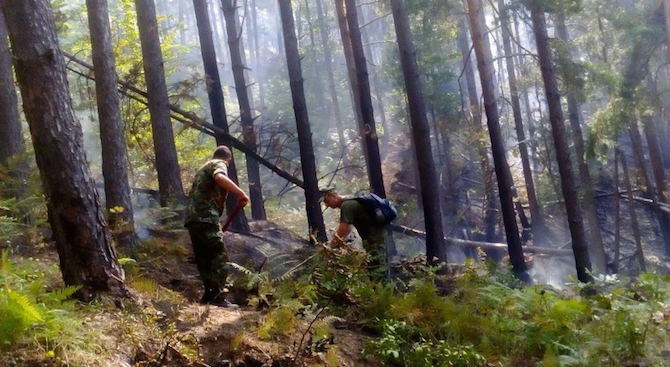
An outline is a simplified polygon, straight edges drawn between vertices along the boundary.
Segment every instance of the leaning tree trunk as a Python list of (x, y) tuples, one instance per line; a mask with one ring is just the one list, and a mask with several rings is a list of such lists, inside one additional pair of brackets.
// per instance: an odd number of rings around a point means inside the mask
[[(497, 210), (494, 197), (495, 197), (492, 174), (490, 167), (490, 163), (487, 148), (484, 139), (485, 133), (482, 126), (482, 113), (476, 86), (474, 69), (472, 66), (470, 54), (470, 47), (468, 43), (468, 28), (464, 18), (460, 16), (459, 23), (459, 30), (458, 43), (463, 61), (469, 104), (469, 116), (471, 119), (470, 123), (475, 136), (480, 166), (484, 183), (485, 205), (484, 221), (486, 242), (494, 242), (495, 237), (496, 215)], [(467, 0), (463, 0), (464, 9), (467, 9)], [(494, 251), (488, 253), (492, 256), (496, 256)]]
[(521, 109), (513, 53), (510, 40), (511, 36), (509, 20), (509, 11), (503, 0), (498, 0), (504, 52), (506, 57), (506, 63), (515, 128), (517, 136), (518, 146), (529, 205), (530, 209), (532, 230), (533, 236), (536, 242), (540, 242), (545, 231), (544, 218), (537, 199), (528, 150), (528, 144), (525, 134)]
[(575, 185), (576, 181), (572, 169), (569, 149), (565, 130), (561, 99), (556, 80), (547, 31), (544, 11), (540, 0), (530, 0), (527, 6), (531, 13), (532, 23), (537, 45), (539, 59), (545, 90), (559, 171), (570, 231), (578, 279), (583, 282), (593, 281), (590, 272), (591, 266), (577, 189)]
[[(242, 54), (241, 35), (241, 30), (238, 26), (238, 19), (237, 10), (232, 0), (222, 0), (222, 6), (225, 19), (227, 34), (233, 74), (238, 101), (243, 132), (242, 133), (244, 143), (253, 150), (257, 151), (256, 135), (254, 129), (253, 117), (251, 107), (251, 103), (247, 87), (245, 73), (245, 67)], [(248, 156), (246, 157), (249, 191), (251, 203), (252, 218), (258, 220), (265, 220), (266, 216), (263, 199), (260, 177), (260, 173), (258, 161)]]
[(123, 271), (119, 264), (109, 236), (99, 198), (88, 166), (83, 144), (83, 135), (81, 127), (74, 114), (69, 93), (64, 59), (59, 48), (53, 15), (48, 0), (6, 0), (1, 3), (11, 41), (17, 76), (22, 96), (24, 112), (30, 128), (37, 163), (47, 204), (52, 234), (59, 255), (61, 272), (66, 285), (82, 285), (77, 295), (81, 300), (89, 300), (101, 291), (119, 295), (127, 295)]
[(117, 78), (114, 55), (112, 47), (108, 7), (107, 0), (86, 0), (90, 32), (98, 112), (102, 155), (102, 168), (104, 180), (105, 200), (111, 231), (118, 244), (123, 245), (132, 252), (137, 251), (138, 240), (135, 229), (128, 176), (126, 142), (123, 121), (121, 117), (119, 96), (117, 89)]
[(516, 219), (516, 214), (513, 201), (513, 195), (514, 183), (506, 157), (506, 150), (499, 122), (498, 108), (495, 95), (494, 72), (490, 47), (486, 31), (486, 26), (483, 20), (483, 8), (480, 0), (468, 0), (468, 12), (470, 20), (471, 35), (476, 56), (481, 83), (488, 128), (490, 137), (495, 170), (497, 179), (503, 220), (506, 234), (509, 256), (516, 276), (523, 281), (529, 281)]
[[(206, 0), (193, 0), (194, 7), (200, 42), (206, 80), (206, 84), (213, 124), (228, 133), (229, 129), (224, 101), (224, 97), (221, 84), (216, 56), (215, 46), (213, 40), (211, 26), (209, 19)], [(243, 232), (248, 232), (250, 231), (247, 219), (243, 209), (239, 214), (234, 217), (231, 223), (231, 228)], [(228, 176), (237, 184), (239, 183), (234, 157), (228, 165)], [(234, 212), (237, 205), (237, 198), (233, 195), (229, 195), (226, 202), (227, 212), (229, 216)], [(216, 145), (226, 145), (232, 150), (231, 142), (223, 136), (217, 133), (216, 140)]]
[(314, 238), (321, 243), (327, 241), (327, 237), (319, 200), (320, 195), (318, 185), (315, 157), (313, 147), (312, 136), (305, 99), (300, 58), (296, 36), (292, 7), (290, 1), (279, 1), (280, 12), (287, 62), (294, 112), (295, 113), (303, 176), (307, 215), (310, 232), (310, 238)]
[[(666, 195), (667, 183), (665, 176), (661, 151), (654, 128), (652, 117), (646, 116), (643, 121), (643, 128), (649, 150), (649, 157), (654, 178), (655, 181), (656, 191), (659, 203), (668, 204), (668, 199)], [(668, 213), (664, 212), (658, 208), (653, 209), (659, 211), (658, 215), (666, 218), (665, 223), (670, 222), (670, 218), (668, 218)], [(670, 237), (670, 228), (664, 225), (661, 229), (663, 234), (666, 238)], [(670, 256), (670, 243), (666, 241), (665, 246), (666, 255)]]
[(24, 142), (18, 106), (18, 102), (12, 69), (12, 55), (9, 47), (7, 30), (4, 17), (0, 11), (0, 112), (0, 158), (0, 163), (10, 176), (11, 180), (3, 178), (3, 186), (6, 191), (2, 196), (21, 198), (25, 190), (21, 182), (26, 174), (25, 169), (17, 169), (24, 165), (20, 156), (25, 150)]
[[(588, 244), (590, 257), (593, 263), (594, 271), (600, 273), (607, 273), (607, 260), (605, 250), (603, 246), (602, 238), (599, 220), (596, 210), (596, 206), (592, 181), (585, 155), (585, 146), (583, 137), (579, 112), (579, 106), (573, 87), (567, 83), (567, 88), (566, 97), (567, 101), (569, 118), (575, 150), (582, 191), (585, 215), (587, 220), (589, 240)], [(569, 38), (563, 14), (558, 14), (556, 18), (556, 28), (558, 37), (568, 46)]]
[(654, 213), (658, 222), (666, 249), (670, 246), (670, 218), (667, 213), (661, 210), (659, 205), (659, 197), (653, 183), (652, 178), (647, 168), (642, 145), (642, 138), (636, 121), (632, 121), (629, 126), (629, 134), (631, 138), (632, 148), (639, 170), (643, 177), (646, 188), (644, 191), (647, 196), (652, 200)]
[(418, 69), (412, 37), (410, 32), (409, 17), (404, 0), (391, 0), (391, 4), (396, 34), (409, 108), (412, 134), (416, 151), (425, 223), (427, 258), (431, 263), (433, 258), (437, 258), (439, 262), (447, 262), (446, 245), (444, 238), (444, 232), (442, 224), (442, 214), (439, 190), (440, 187), (433, 159), (430, 136), (430, 129), (427, 119), (421, 81)]
[(166, 207), (178, 204), (185, 204), (185, 199), (182, 183), (180, 177), (180, 172), (170, 115), (168, 93), (165, 78), (165, 74), (158, 30), (155, 6), (153, 0), (135, 0), (138, 26), (142, 51), (144, 72), (146, 81), (155, 155), (155, 165), (157, 172), (161, 206)]
[(346, 8), (346, 16), (349, 33), (356, 72), (356, 77), (360, 101), (362, 123), (359, 127), (362, 140), (365, 142), (363, 146), (366, 151), (366, 159), (369, 182), (372, 192), (382, 197), (386, 197), (381, 166), (381, 159), (379, 151), (378, 139), (374, 117), (366, 59), (364, 52), (357, 14), (356, 4), (356, 0), (345, 0)]

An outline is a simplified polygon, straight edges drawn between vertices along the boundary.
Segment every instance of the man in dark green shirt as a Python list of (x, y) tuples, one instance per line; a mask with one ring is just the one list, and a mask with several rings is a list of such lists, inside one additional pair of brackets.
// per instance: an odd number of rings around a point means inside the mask
[(337, 228), (332, 241), (337, 241), (342, 242), (355, 228), (362, 239), (362, 243), (363, 247), (370, 256), (369, 266), (369, 270), (373, 277), (384, 279), (388, 270), (387, 249), (387, 231), (385, 225), (380, 225), (376, 222), (372, 213), (362, 202), (354, 197), (343, 196), (339, 194), (333, 189), (321, 190), (321, 199), (328, 208), (340, 208), (340, 222)]
[(227, 167), (233, 155), (227, 146), (218, 146), (211, 158), (196, 172), (188, 198), (185, 223), (190, 235), (197, 266), (205, 291), (200, 303), (210, 304), (225, 307), (238, 307), (225, 299), (222, 292), (224, 288), (228, 272), (228, 256), (224, 243), (219, 218), (223, 214), (228, 193), (234, 194), (237, 198), (238, 206), (243, 207), (249, 202), (249, 198), (243, 190), (227, 176)]

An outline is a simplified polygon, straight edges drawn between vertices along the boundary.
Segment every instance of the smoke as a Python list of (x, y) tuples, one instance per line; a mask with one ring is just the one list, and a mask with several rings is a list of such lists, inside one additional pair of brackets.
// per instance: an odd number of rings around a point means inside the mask
[(533, 260), (532, 266), (529, 273), (534, 283), (547, 285), (559, 290), (563, 290), (567, 288), (567, 284), (573, 282), (577, 279), (576, 266), (572, 257), (562, 256), (544, 256), (536, 255)]

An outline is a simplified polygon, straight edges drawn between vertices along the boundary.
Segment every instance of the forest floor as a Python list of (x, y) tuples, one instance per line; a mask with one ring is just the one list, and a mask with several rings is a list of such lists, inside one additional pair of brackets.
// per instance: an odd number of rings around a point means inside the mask
[[(268, 310), (246, 305), (249, 295), (241, 291), (232, 291), (228, 297), (239, 304), (240, 308), (224, 308), (199, 304), (202, 288), (196, 267), (193, 263), (190, 241), (186, 230), (153, 232), (150, 240), (142, 242), (144, 247), (129, 275), (127, 283), (134, 298), (124, 300), (104, 299), (92, 307), (88, 305), (80, 307), (86, 315), (81, 336), (87, 345), (73, 349), (62, 357), (54, 358), (53, 353), (31, 345), (15, 348), (0, 358), (0, 365), (21, 367), (36, 366), (127, 366), (210, 367), (349, 366), (381, 366), (376, 362), (362, 357), (360, 352), (370, 336), (364, 332), (347, 328), (330, 328), (328, 342), (319, 344), (312, 343), (310, 327), (312, 318), (296, 318), (292, 331), (261, 338), (257, 332), (265, 320)], [(315, 251), (306, 240), (270, 222), (251, 222), (252, 235), (245, 235), (229, 232), (224, 235), (231, 261), (250, 269), (264, 269), (272, 274), (280, 274)], [(25, 254), (12, 260), (19, 262), (26, 258), (38, 258), (45, 264), (58, 264), (55, 250), (44, 249), (38, 253)]]

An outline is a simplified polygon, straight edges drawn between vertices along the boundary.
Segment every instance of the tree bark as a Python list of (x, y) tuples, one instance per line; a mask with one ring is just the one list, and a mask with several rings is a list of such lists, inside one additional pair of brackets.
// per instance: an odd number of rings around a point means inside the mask
[(495, 95), (494, 72), (490, 47), (483, 15), (483, 7), (480, 0), (468, 0), (468, 11), (470, 22), (471, 35), (476, 56), (485, 108), (495, 170), (497, 179), (502, 215), (508, 246), (508, 252), (513, 269), (517, 277), (526, 282), (530, 281), (527, 271), (521, 243), (513, 200), (514, 183), (506, 157), (506, 151), (499, 121), (498, 108)]
[(12, 57), (8, 41), (8, 35), (4, 15), (0, 12), (0, 112), (0, 158), (0, 164), (8, 174), (10, 179), (3, 179), (3, 186), (6, 191), (3, 196), (20, 198), (24, 196), (25, 186), (22, 182), (27, 174), (27, 167), (21, 156), (25, 151), (25, 145), (22, 132), (16, 89), (14, 82), (12, 67)]
[(154, 0), (135, 0), (137, 15), (137, 22), (142, 50), (144, 71), (146, 80), (155, 154), (155, 164), (157, 172), (161, 206), (165, 207), (178, 204), (185, 205), (185, 198), (182, 183), (180, 179), (180, 171), (174, 139), (174, 135), (169, 113), (169, 102), (158, 29)]
[(381, 160), (378, 143), (378, 139), (374, 117), (366, 59), (364, 52), (358, 20), (355, 0), (345, 0), (346, 8), (346, 15), (355, 67), (357, 84), (359, 95), (362, 120), (362, 125), (359, 126), (361, 137), (365, 143), (363, 146), (366, 152), (368, 176), (372, 192), (382, 197), (386, 197), (381, 166)]
[(421, 196), (423, 203), (424, 220), (426, 232), (426, 251), (428, 260), (431, 264), (436, 257), (440, 263), (447, 261), (446, 246), (442, 221), (441, 203), (439, 190), (440, 186), (433, 159), (430, 135), (430, 129), (427, 119), (425, 105), (422, 88), (421, 77), (419, 73), (409, 22), (409, 17), (404, 0), (391, 0), (391, 4), (400, 59), (402, 67), (409, 108), (412, 135), (416, 149), (417, 160), (421, 190)]
[(5, 0), (0, 5), (4, 13), (11, 42), (17, 76), (22, 96), (24, 112), (29, 125), (36, 157), (47, 205), (52, 234), (59, 255), (61, 272), (66, 285), (82, 285), (76, 296), (82, 300), (89, 300), (101, 292), (109, 292), (116, 295), (127, 295), (123, 271), (118, 262), (106, 225), (103, 212), (93, 179), (89, 170), (83, 144), (83, 135), (81, 127), (74, 114), (68, 88), (65, 64), (58, 43), (53, 13), (47, 0)]
[(590, 274), (591, 267), (587, 242), (585, 234), (578, 194), (575, 184), (576, 181), (572, 169), (570, 155), (565, 131), (563, 114), (549, 43), (544, 12), (540, 0), (530, 0), (527, 5), (531, 13), (533, 28), (536, 40), (540, 66), (544, 84), (555, 148), (561, 182), (561, 187), (564, 197), (576, 266), (578, 279), (583, 282), (589, 282), (593, 280)]
[[(206, 0), (193, 0), (194, 7), (200, 42), (206, 81), (206, 85), (212, 118), (213, 124), (227, 132), (229, 131), (222, 87), (219, 74), (215, 48), (207, 8)], [(248, 232), (250, 231), (247, 219), (243, 209), (232, 219), (231, 228), (241, 232)], [(235, 161), (233, 156), (228, 166), (228, 175), (237, 185), (239, 182)], [(228, 217), (234, 212), (237, 206), (237, 198), (230, 194), (227, 199), (226, 206)], [(232, 145), (230, 141), (220, 134), (216, 134), (216, 145), (227, 145), (232, 150)]]
[(310, 240), (315, 238), (319, 242), (327, 242), (327, 237), (319, 200), (320, 196), (318, 185), (315, 157), (313, 147), (312, 136), (305, 99), (300, 58), (296, 36), (292, 7), (290, 1), (279, 1), (280, 14), (288, 68), (294, 112), (295, 113), (304, 183), (307, 218), (310, 231)]
[(106, 209), (112, 234), (119, 245), (123, 245), (132, 252), (137, 251), (138, 239), (135, 231), (133, 213), (128, 176), (126, 142), (124, 131), (124, 125), (121, 117), (119, 96), (117, 90), (117, 78), (114, 53), (113, 53), (107, 0), (86, 0), (95, 78), (96, 98), (98, 109), (102, 155), (102, 166), (104, 181)]
[[(600, 273), (606, 273), (607, 269), (607, 258), (603, 244), (599, 220), (596, 210), (596, 204), (594, 198), (593, 184), (585, 156), (585, 148), (581, 125), (579, 107), (578, 101), (572, 86), (566, 85), (566, 96), (568, 109), (568, 113), (576, 155), (578, 170), (580, 178), (584, 208), (584, 212), (587, 220), (589, 240), (588, 242), (590, 258), (595, 272)], [(565, 22), (564, 15), (559, 13), (556, 17), (556, 29), (558, 38), (565, 42), (568, 47), (569, 39), (567, 28)]]
[[(251, 101), (248, 92), (245, 73), (245, 65), (242, 54), (243, 48), (241, 42), (241, 28), (239, 27), (238, 14), (236, 6), (232, 0), (222, 0), (222, 6), (225, 19), (231, 61), (242, 126), (243, 141), (247, 146), (255, 151), (257, 150), (256, 135), (254, 129), (253, 116), (251, 106)], [(251, 202), (252, 218), (258, 220), (266, 220), (266, 215), (264, 205), (260, 177), (259, 164), (253, 158), (246, 156), (249, 191)]]

